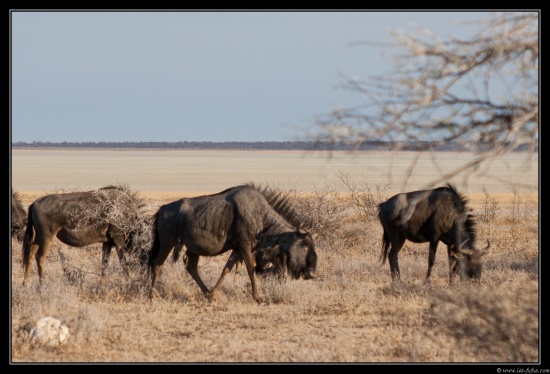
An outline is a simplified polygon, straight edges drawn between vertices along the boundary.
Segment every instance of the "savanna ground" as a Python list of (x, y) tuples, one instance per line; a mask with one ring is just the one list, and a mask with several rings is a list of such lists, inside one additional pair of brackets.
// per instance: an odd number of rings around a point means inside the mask
[[(485, 258), (481, 284), (457, 283), (449, 287), (446, 247), (440, 244), (429, 288), (423, 285), (427, 268), (428, 244), (406, 243), (399, 255), (402, 283), (392, 285), (388, 264), (380, 261), (382, 229), (375, 215), (375, 205), (398, 192), (390, 185), (365, 183), (348, 175), (348, 179), (325, 183), (306, 193), (292, 188), (282, 189), (313, 223), (311, 230), (319, 235), (315, 244), (319, 261), (315, 280), (279, 280), (272, 277), (257, 277), (263, 302), (260, 306), (252, 300), (247, 272), (227, 275), (216, 301), (206, 299), (186, 271), (182, 262), (173, 263), (170, 259), (165, 263), (158, 284), (159, 295), (151, 302), (148, 298), (150, 283), (138, 269), (126, 276), (113, 253), (106, 278), (100, 277), (101, 247), (70, 248), (56, 241), (46, 259), (45, 282), (39, 291), (34, 262), (29, 286), (22, 286), (21, 244), (11, 241), (11, 340), (10, 363), (54, 362), (85, 363), (444, 363), (536, 364), (541, 362), (539, 307), (539, 228), (538, 193), (519, 191), (493, 193), (489, 190), (466, 194), (477, 217), (478, 246), (484, 248), (488, 239), (493, 245)], [(70, 336), (65, 345), (54, 347), (35, 346), (28, 338), (27, 327), (43, 316), (53, 316), (69, 326)], [(200, 259), (200, 270), (206, 284), (213, 287), (228, 257), (224, 256)], [(171, 192), (141, 192), (152, 214), (161, 204), (189, 195)], [(20, 192), (26, 206), (44, 193)]]

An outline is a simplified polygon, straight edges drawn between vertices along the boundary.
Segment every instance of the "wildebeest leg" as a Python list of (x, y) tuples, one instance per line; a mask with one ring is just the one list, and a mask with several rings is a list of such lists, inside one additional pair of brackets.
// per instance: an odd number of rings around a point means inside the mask
[(102, 250), (103, 250), (102, 263), (102, 268), (101, 275), (105, 277), (105, 273), (108, 266), (112, 245), (109, 243), (103, 243)]
[(110, 225), (109, 230), (109, 235), (111, 236), (110, 245), (115, 247), (118, 256), (119, 262), (125, 274), (129, 276), (129, 271), (127, 263), (125, 260), (126, 245), (126, 241), (124, 233), (119, 229)]
[(238, 279), (237, 278), (237, 274), (238, 276), (240, 272), (243, 265), (243, 260), (241, 255), (240, 257), (236, 262), (235, 271), (234, 280)]
[(31, 261), (36, 255), (39, 248), (39, 245), (36, 241), (32, 243), (29, 256), (29, 260), (26, 264), (24, 270), (24, 274), (23, 285), (25, 285), (30, 275), (31, 267)]
[(123, 270), (126, 275), (129, 275), (129, 267), (125, 257), (125, 251), (124, 247), (117, 245), (115, 245), (115, 246), (119, 260), (119, 262)]
[[(54, 238), (49, 238), (42, 236), (38, 241), (38, 249), (36, 252), (35, 257), (37, 265), (39, 280), (40, 284), (42, 284), (43, 277), (44, 273), (44, 264), (45, 258), (49, 250), (51, 244)], [(34, 243), (33, 245), (33, 251), (34, 249)]]
[(280, 268), (280, 273), (278, 276), (281, 278), (285, 278), (288, 273), (288, 269), (287, 265), (288, 261), (288, 254), (284, 252), (279, 260), (279, 263), (278, 268)]
[(429, 286), (430, 282), (430, 277), (432, 268), (435, 262), (438, 243), (438, 240), (434, 241), (430, 241), (429, 248), (428, 268), (426, 278), (424, 284)]
[(210, 292), (200, 277), (198, 270), (199, 256), (196, 254), (187, 250), (187, 258), (186, 269), (191, 276), (195, 281), (205, 295), (210, 295)]
[(391, 238), (391, 247), (388, 256), (392, 281), (393, 282), (400, 280), (400, 273), (398, 261), (398, 254), (402, 247), (405, 241), (405, 238), (397, 237), (399, 238)]
[(156, 291), (155, 286), (163, 264), (171, 251), (175, 244), (171, 244), (169, 245), (161, 245), (158, 253), (152, 261), (151, 266), (151, 278), (152, 280), (150, 293), (149, 296), (151, 300)]
[(459, 264), (457, 260), (453, 255), (453, 250), (451, 245), (447, 246), (448, 251), (449, 271), (449, 285), (452, 286), (453, 284), (453, 280), (455, 272), (457, 272), (458, 268), (457, 268)]
[(226, 274), (228, 274), (232, 269), (236, 262), (238, 264), (242, 262), (242, 257), (240, 251), (236, 250), (233, 250), (227, 261), (226, 265), (225, 265), (221, 275), (211, 292), (211, 299), (214, 299), (215, 295), (217, 291), (221, 285)]
[(255, 260), (252, 254), (252, 249), (250, 245), (241, 246), (240, 251), (247, 269), (248, 274), (251, 282), (252, 292), (254, 300), (258, 303), (260, 303), (263, 301), (259, 295), (255, 279)]

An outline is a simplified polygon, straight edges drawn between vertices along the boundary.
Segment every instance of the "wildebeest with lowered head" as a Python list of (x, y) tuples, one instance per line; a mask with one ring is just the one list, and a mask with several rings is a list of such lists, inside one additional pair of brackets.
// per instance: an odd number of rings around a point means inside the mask
[(16, 239), (17, 241), (22, 242), (23, 240), (25, 229), (27, 217), (27, 213), (23, 206), (19, 193), (12, 188), (11, 213), (11, 237)]
[[(154, 295), (156, 282), (161, 268), (171, 250), (175, 247), (179, 250), (185, 245), (187, 254), (186, 269), (204, 293), (213, 299), (225, 276), (237, 261), (243, 260), (249, 276), (254, 300), (259, 303), (262, 301), (257, 289), (254, 275), (255, 271), (255, 252), (268, 248), (277, 248), (273, 263), (284, 263), (289, 273), (295, 278), (303, 277), (309, 279), (313, 277), (316, 269), (317, 259), (312, 235), (301, 227), (300, 219), (287, 199), (278, 195), (271, 188), (261, 188), (252, 184), (248, 184), (230, 188), (216, 194), (191, 198), (184, 198), (161, 206), (154, 217), (153, 245), (148, 259), (151, 267), (152, 283), (150, 297)], [(218, 256), (229, 250), (233, 250), (217, 283), (211, 291), (205, 286), (198, 272), (199, 256)]]
[[(429, 249), (428, 268), (425, 283), (429, 284), (430, 274), (435, 261), (437, 248), (439, 241), (447, 245), (450, 277), (449, 281), (452, 286), (454, 275), (458, 274), (461, 280), (471, 279), (479, 280), (481, 276), (482, 265), (481, 260), (491, 247), (489, 242), (485, 249), (480, 250), (475, 247), (476, 238), (475, 221), (467, 205), (467, 200), (449, 182), (444, 187), (428, 190), (424, 190), (397, 194), (379, 205), (379, 219), (383, 227), (382, 264), (388, 257), (392, 280), (400, 280), (400, 273), (398, 261), (398, 254), (406, 240), (416, 243), (422, 243), (429, 242)], [(391, 248), (388, 252), (391, 243)]]
[(96, 243), (103, 243), (102, 272), (103, 276), (107, 267), (112, 247), (116, 248), (121, 265), (127, 270), (127, 264), (124, 258), (125, 253), (130, 251), (134, 253), (140, 249), (144, 254), (147, 248), (134, 248), (138, 246), (142, 220), (141, 211), (144, 206), (143, 200), (135, 193), (130, 192), (129, 188), (125, 186), (109, 186), (92, 191), (51, 194), (39, 198), (30, 205), (28, 211), (26, 231), (23, 242), (24, 285), (30, 274), (30, 261), (34, 257), (37, 264), (39, 280), (42, 280), (44, 273), (44, 260), (53, 241), (56, 237), (63, 243), (72, 247), (81, 247)]

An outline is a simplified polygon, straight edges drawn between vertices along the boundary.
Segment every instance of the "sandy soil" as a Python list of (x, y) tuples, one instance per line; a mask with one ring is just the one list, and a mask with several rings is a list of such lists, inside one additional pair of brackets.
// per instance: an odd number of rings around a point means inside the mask
[(481, 164), (476, 170), (461, 172), (450, 178), (446, 174), (459, 170), (474, 159), (475, 154), (456, 152), (438, 152), (433, 154), (409, 152), (360, 152), (351, 154), (347, 152), (317, 153), (296, 151), (138, 150), (13, 150), (11, 157), (11, 169), (12, 185), (17, 191), (42, 193), (63, 190), (80, 190), (93, 189), (111, 184), (128, 184), (134, 191), (172, 193), (176, 196), (196, 196), (201, 194), (214, 193), (235, 185), (252, 181), (305, 191), (315, 190), (327, 183), (339, 183), (341, 175), (345, 174), (372, 187), (379, 185), (390, 185), (394, 193), (430, 187), (449, 180), (465, 193), (480, 193), (484, 188), (491, 193), (510, 192), (515, 189), (521, 192), (538, 192), (538, 155), (516, 153)]

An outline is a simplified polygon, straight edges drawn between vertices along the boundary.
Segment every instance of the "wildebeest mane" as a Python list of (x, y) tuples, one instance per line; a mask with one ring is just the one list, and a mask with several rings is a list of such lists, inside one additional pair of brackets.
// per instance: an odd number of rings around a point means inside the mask
[(293, 226), (297, 228), (304, 222), (303, 217), (301, 217), (295, 209), (289, 196), (280, 191), (268, 186), (262, 186), (252, 183), (248, 183), (245, 185), (252, 188), (260, 193), (264, 197), (271, 207), (289, 223)]
[(248, 187), (253, 189), (260, 193), (266, 200), (270, 206), (290, 224), (296, 228), (304, 223), (304, 217), (301, 217), (296, 210), (290, 198), (281, 191), (266, 185), (259, 185), (252, 182), (228, 188), (213, 195), (219, 195), (224, 194), (234, 189), (245, 187)]
[(464, 211), (464, 209), (466, 209), (468, 204), (468, 200), (465, 196), (465, 195), (459, 192), (458, 191), (455, 186), (450, 183), (451, 182), (446, 182), (445, 186), (444, 187), (440, 187), (440, 189), (444, 189), (456, 196), (459, 200), (461, 206), (456, 208), (463, 208), (460, 210)]
[[(451, 183), (447, 182), (443, 188), (447, 190), (458, 197), (461, 205), (461, 211), (464, 213), (469, 211), (468, 206), (469, 202), (465, 195), (457, 191), (457, 190)], [(475, 243), (476, 235), (476, 226), (475, 217), (470, 213), (468, 213), (466, 219), (464, 223), (466, 232), (468, 232), (471, 241)]]
[(477, 232), (475, 219), (473, 215), (469, 213), (465, 222), (465, 228), (466, 230), (469, 234), (471, 242), (474, 243), (476, 240), (476, 234)]

